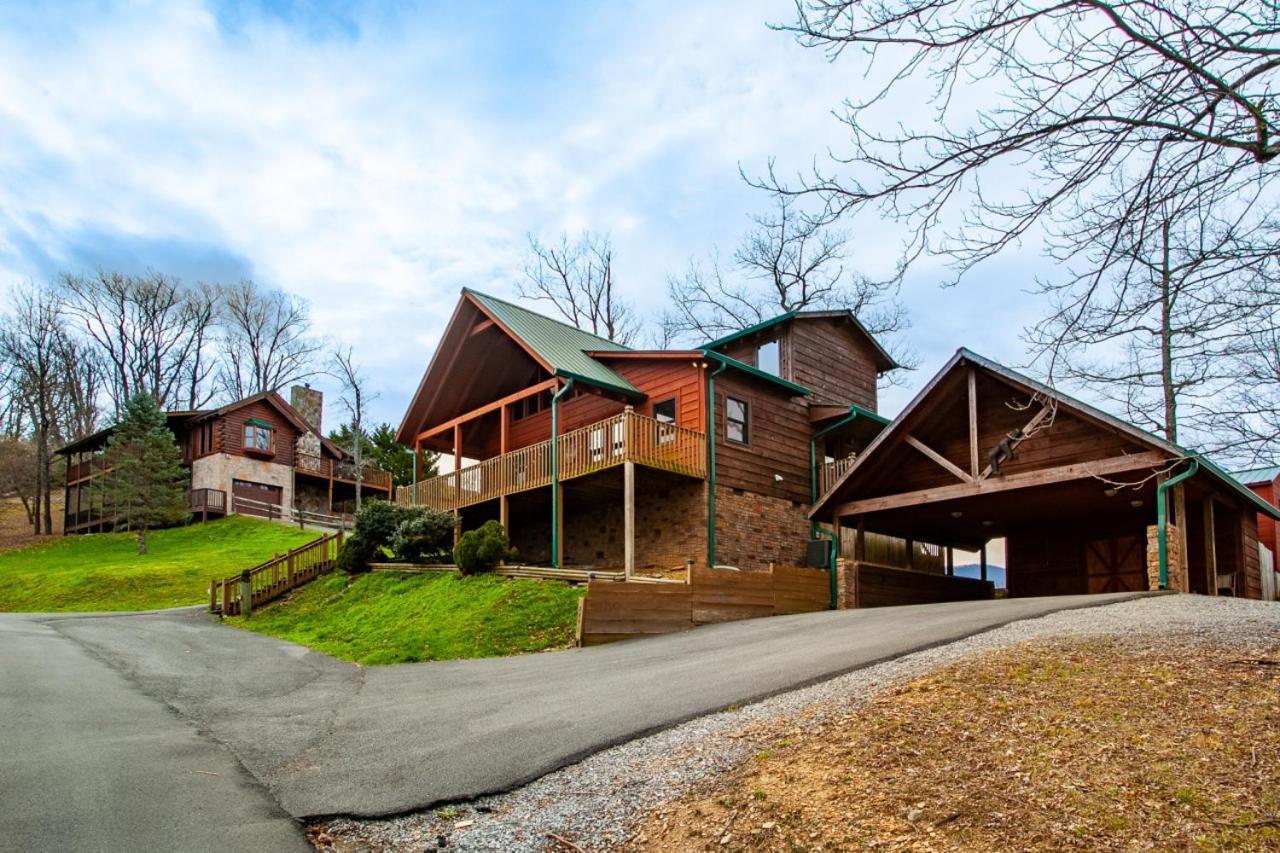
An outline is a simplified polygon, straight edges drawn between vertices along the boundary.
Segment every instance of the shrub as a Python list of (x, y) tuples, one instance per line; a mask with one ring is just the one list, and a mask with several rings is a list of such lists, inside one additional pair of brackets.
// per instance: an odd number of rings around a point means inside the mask
[(358, 535), (353, 535), (343, 541), (336, 560), (337, 567), (348, 574), (357, 574), (366, 572), (370, 570), (369, 564), (378, 551), (378, 546), (374, 545)]
[(512, 554), (507, 534), (499, 522), (490, 520), (474, 530), (463, 533), (454, 549), (454, 560), (462, 575), (471, 575), (494, 568), (499, 562)]
[(409, 562), (419, 562), (446, 554), (451, 541), (454, 525), (454, 517), (447, 513), (426, 509), (422, 509), (401, 522), (391, 537), (390, 546), (396, 558)]
[(362, 540), (372, 547), (390, 546), (392, 537), (402, 522), (424, 510), (415, 507), (403, 506), (380, 500), (372, 500), (365, 503), (355, 517), (354, 528), (354, 537)]

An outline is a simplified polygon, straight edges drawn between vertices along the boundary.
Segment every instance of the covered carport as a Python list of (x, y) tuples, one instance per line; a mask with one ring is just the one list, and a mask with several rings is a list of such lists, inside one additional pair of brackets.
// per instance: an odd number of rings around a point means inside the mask
[[(852, 545), (842, 568), (846, 585), (855, 588), (867, 562), (866, 533), (876, 533), (975, 552), (997, 537), (1005, 538), (1008, 593), (1015, 597), (1169, 589), (1260, 598), (1256, 512), (1276, 512), (1208, 460), (962, 348), (813, 507), (813, 519), (834, 525)], [(922, 600), (937, 600), (939, 582), (922, 572), (893, 578), (902, 598), (911, 600), (910, 590), (919, 588)]]

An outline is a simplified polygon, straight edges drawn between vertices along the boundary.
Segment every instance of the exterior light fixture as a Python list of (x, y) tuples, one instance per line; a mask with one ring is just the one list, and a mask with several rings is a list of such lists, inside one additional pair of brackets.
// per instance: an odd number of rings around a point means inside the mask
[(1130, 501), (1130, 505), (1135, 508), (1139, 508), (1139, 507), (1143, 506), (1143, 500), (1139, 499), (1135, 499)]
[(994, 522), (991, 520), (984, 520), (981, 524), (985, 527), (989, 527), (993, 526)]
[(958, 510), (954, 510), (950, 514), (953, 519), (957, 519), (963, 517), (963, 512)]
[(1103, 493), (1106, 497), (1114, 497), (1117, 493), (1117, 488), (1110, 487), (1105, 489)]

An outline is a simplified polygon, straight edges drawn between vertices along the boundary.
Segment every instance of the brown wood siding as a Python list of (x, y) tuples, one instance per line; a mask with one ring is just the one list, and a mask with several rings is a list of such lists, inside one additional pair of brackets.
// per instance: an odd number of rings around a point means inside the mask
[(1246, 598), (1258, 600), (1262, 598), (1260, 558), (1258, 548), (1257, 516), (1251, 509), (1247, 508), (1240, 513), (1240, 538), (1242, 546), (1241, 563), (1243, 571), (1243, 583), (1239, 586), (1238, 594)]
[[(626, 404), (620, 400), (587, 392), (568, 400), (562, 400), (559, 405), (559, 416), (558, 431), (563, 434), (607, 418), (624, 410)], [(549, 408), (528, 417), (510, 421), (507, 452), (550, 439), (551, 430), (551, 412)], [(486, 444), (485, 453), (488, 458), (499, 454), (500, 432), (495, 429), (491, 438)]]
[[(718, 486), (739, 489), (807, 504), (810, 497), (810, 478), (808, 441), (810, 433), (806, 404), (803, 397), (792, 397), (782, 389), (775, 390), (761, 380), (750, 378), (729, 369), (716, 378), (715, 399), (716, 434), (716, 477)], [(725, 400), (729, 395), (748, 403), (748, 443), (744, 445), (727, 440), (725, 425)], [(782, 475), (781, 483), (774, 475)]]
[(677, 426), (705, 432), (705, 405), (703, 393), (703, 371), (691, 361), (677, 361), (668, 359), (650, 361), (630, 360), (619, 360), (611, 363), (616, 371), (647, 395), (647, 400), (636, 408), (642, 414), (652, 416), (652, 404), (675, 397), (677, 401)]
[[(295, 459), (295, 444), (300, 432), (276, 409), (262, 400), (238, 408), (217, 419), (215, 427), (215, 442), (218, 451), (234, 455), (265, 459), (274, 463), (293, 466)], [(256, 454), (245, 453), (243, 443), (245, 421), (251, 418), (272, 424), (275, 434), (275, 453), (270, 458)]]
[(782, 377), (812, 390), (815, 401), (858, 405), (876, 412), (877, 405), (877, 376), (874, 353), (869, 342), (855, 330), (847, 320), (813, 318), (790, 321), (781, 340)]

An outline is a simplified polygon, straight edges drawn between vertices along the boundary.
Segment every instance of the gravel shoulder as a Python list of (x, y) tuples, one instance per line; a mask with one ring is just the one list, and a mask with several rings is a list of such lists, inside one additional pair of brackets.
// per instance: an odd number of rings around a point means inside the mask
[(1032, 641), (1103, 637), (1179, 637), (1191, 642), (1239, 646), (1280, 641), (1280, 604), (1190, 596), (1161, 596), (1090, 608), (1066, 611), (1014, 623), (955, 642), (923, 650), (740, 708), (731, 708), (607, 750), (511, 792), (398, 818), (373, 820), (338, 819), (310, 827), (311, 840), (322, 850), (418, 850), (443, 844), (450, 849), (483, 850), (609, 849), (624, 844), (637, 827), (656, 809), (734, 769), (766, 747), (779, 722), (799, 731), (815, 729), (860, 707), (889, 688), (981, 653)]

